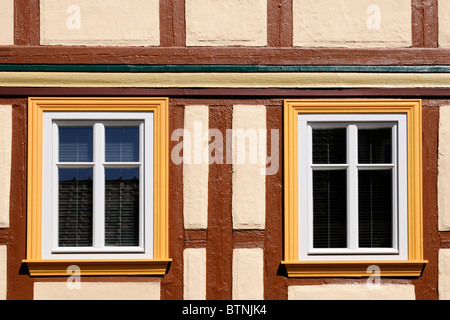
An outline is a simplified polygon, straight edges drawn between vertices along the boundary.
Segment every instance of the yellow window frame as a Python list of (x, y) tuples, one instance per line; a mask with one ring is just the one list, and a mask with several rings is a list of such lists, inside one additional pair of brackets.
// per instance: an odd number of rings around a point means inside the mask
[[(380, 276), (401, 277), (417, 277), (421, 275), (427, 262), (423, 257), (423, 228), (422, 179), (422, 103), (420, 99), (388, 100), (284, 100), (284, 202), (285, 206), (284, 217), (284, 259), (282, 263), (285, 267), (289, 277), (368, 277), (373, 274), (367, 270), (370, 266), (375, 265), (380, 268)], [(389, 113), (406, 114), (407, 120), (408, 202), (408, 259), (399, 261), (299, 261), (298, 194), (298, 114), (333, 114), (350, 114), (354, 113), (365, 114)]]
[[(61, 98), (51, 97), (30, 97), (28, 101), (28, 153), (27, 208), (27, 252), (26, 259), (22, 261), (27, 264), (31, 276), (68, 276), (67, 269), (70, 265), (78, 265), (81, 275), (164, 275), (170, 262), (168, 243), (168, 169), (169, 163), (168, 98), (101, 98), (65, 97)], [(43, 114), (47, 111), (56, 111), (73, 112), (77, 111), (130, 112), (154, 112), (154, 220), (153, 259), (112, 259), (54, 260), (42, 259), (42, 188), (43, 130)]]

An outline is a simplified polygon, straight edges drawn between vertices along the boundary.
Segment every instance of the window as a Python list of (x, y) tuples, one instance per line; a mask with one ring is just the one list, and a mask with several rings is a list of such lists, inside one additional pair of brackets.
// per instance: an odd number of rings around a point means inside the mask
[(404, 259), (407, 245), (406, 140), (406, 115), (336, 115), (298, 115), (299, 153), (299, 176), (304, 178), (299, 180), (299, 221), (301, 238), (300, 245), (301, 258), (306, 260), (391, 259)]
[(285, 109), (285, 257), (284, 263), (290, 276), (370, 276), (366, 269), (371, 265), (379, 265), (382, 275), (397, 276), (419, 276), (426, 262), (422, 257), (421, 149), (421, 102), (416, 100), (374, 101), (369, 100), (327, 101), (286, 101)]
[(36, 99), (30, 98), (29, 183), (28, 241), (27, 262), (31, 275), (65, 275), (68, 265), (79, 265), (82, 274), (164, 274), (169, 262), (167, 243), (167, 170), (168, 164), (167, 139), (167, 99), (110, 99), (106, 98), (90, 99)]
[(152, 239), (152, 197), (143, 197), (147, 193), (152, 194), (153, 184), (153, 162), (152, 155), (153, 127), (153, 113), (127, 113), (121, 112), (98, 114), (73, 112), (69, 113), (47, 112), (44, 116), (43, 136), (46, 142), (43, 147), (43, 176), (47, 177), (43, 182), (43, 257), (59, 259), (73, 257), (74, 252), (82, 257), (113, 258), (152, 257), (152, 248), (150, 240)]

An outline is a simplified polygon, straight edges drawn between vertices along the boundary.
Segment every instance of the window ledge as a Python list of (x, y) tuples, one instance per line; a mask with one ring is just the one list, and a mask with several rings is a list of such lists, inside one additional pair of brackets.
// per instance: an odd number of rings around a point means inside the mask
[(380, 276), (391, 277), (420, 277), (427, 262), (426, 260), (419, 260), (415, 261), (411, 260), (412, 261), (310, 261), (306, 262), (302, 261), (282, 261), (282, 263), (286, 268), (288, 277), (369, 277), (375, 274), (369, 270), (369, 266), (378, 266), (380, 269)]
[(164, 275), (166, 272), (170, 262), (172, 261), (171, 259), (155, 260), (145, 260), (23, 260), (27, 265), (31, 276), (68, 276), (72, 275), (72, 271), (68, 271), (68, 267), (72, 265), (79, 267), (80, 271), (80, 275)]

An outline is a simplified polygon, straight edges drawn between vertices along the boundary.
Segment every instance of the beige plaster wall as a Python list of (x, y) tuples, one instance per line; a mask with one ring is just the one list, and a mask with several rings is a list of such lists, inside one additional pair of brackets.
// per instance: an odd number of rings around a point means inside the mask
[(40, 0), (41, 28), (41, 45), (103, 45), (126, 46), (158, 46), (160, 41), (159, 28), (159, 0), (129, 0), (125, 1), (119, 0)]
[(440, 300), (450, 300), (450, 249), (439, 249), (438, 280), (438, 292)]
[(248, 248), (243, 249), (233, 249), (233, 265), (232, 269), (233, 275), (233, 279), (232, 296), (233, 300), (264, 300), (264, 292), (263, 255), (264, 257), (263, 249), (259, 248)]
[(266, 115), (266, 107), (262, 105), (235, 105), (233, 108), (233, 145), (232, 200), (233, 229), (265, 229), (265, 183), (266, 177), (265, 175), (267, 148)]
[(0, 31), (1, 29), (0, 36), (0, 45), (14, 45), (14, 0), (0, 0)]
[(208, 187), (208, 177), (209, 169), (208, 158), (203, 157), (208, 149), (208, 137), (204, 135), (208, 133), (209, 121), (209, 106), (199, 106), (186, 106), (184, 124), (185, 135), (183, 138), (183, 196), (184, 228), (188, 229), (207, 229)]
[(0, 300), (6, 300), (7, 296), (7, 246), (5, 245), (0, 245)]
[(0, 228), (4, 228), (9, 227), (10, 182), (11, 178), (11, 154), (12, 132), (12, 106), (6, 105), (0, 105)]
[(183, 279), (183, 299), (188, 300), (206, 300), (206, 248), (189, 248), (184, 250), (183, 255), (183, 266), (184, 270)]
[(186, 0), (185, 4), (186, 20), (186, 46), (265, 46), (267, 43), (267, 0)]
[(415, 293), (413, 285), (344, 285), (324, 285), (288, 286), (288, 299), (291, 300), (415, 300)]
[[(34, 282), (34, 299), (37, 300), (160, 300), (160, 282), (84, 282), (82, 277), (80, 277), (79, 288), (73, 287), (71, 289), (67, 282)], [(71, 283), (75, 286), (75, 281)]]
[(439, 46), (444, 47), (450, 47), (450, 0), (439, 0), (438, 3), (438, 10), (439, 32), (439, 36), (438, 40), (439, 42)]
[(440, 108), (439, 131), (438, 166), (438, 205), (439, 227), (440, 231), (450, 231), (450, 106), (444, 106)]
[(411, 0), (379, 0), (375, 1), (369, 0), (293, 0), (293, 46), (316, 47), (408, 47), (412, 45), (411, 26)]

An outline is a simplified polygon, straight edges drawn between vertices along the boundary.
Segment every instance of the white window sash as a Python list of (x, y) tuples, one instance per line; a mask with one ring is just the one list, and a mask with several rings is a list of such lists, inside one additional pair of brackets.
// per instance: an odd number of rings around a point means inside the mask
[[(323, 260), (402, 260), (407, 259), (408, 250), (407, 203), (407, 148), (406, 115), (394, 114), (299, 114), (298, 119), (298, 176), (299, 222), (299, 254), (300, 260), (318, 261)], [(393, 181), (393, 248), (359, 248), (358, 241), (358, 170), (372, 170), (383, 169), (392, 169)], [(347, 248), (339, 249), (321, 249), (313, 248), (313, 231), (312, 174), (313, 170), (322, 170), (336, 169), (347, 169), (347, 238)], [(322, 128), (331, 127), (347, 127), (347, 164), (312, 164), (312, 130), (314, 126)], [(358, 128), (378, 128), (382, 127), (393, 127), (392, 144), (392, 164), (358, 164), (358, 157), (357, 150), (358, 146), (357, 135)]]
[[(43, 219), (42, 228), (43, 232), (42, 255), (44, 259), (118, 259), (153, 258), (153, 160), (154, 148), (153, 139), (154, 133), (153, 112), (45, 112), (43, 118)], [(58, 247), (58, 167), (93, 167), (93, 247)], [(120, 167), (135, 167), (140, 169), (139, 203), (140, 207), (139, 228), (139, 247), (119, 247), (105, 246), (104, 187), (104, 168)], [(94, 134), (93, 157), (93, 163), (58, 163), (58, 125), (93, 125)], [(129, 125), (132, 124), (139, 124), (140, 140), (140, 157), (139, 162), (105, 162), (104, 156), (105, 144), (105, 126), (119, 125)]]

